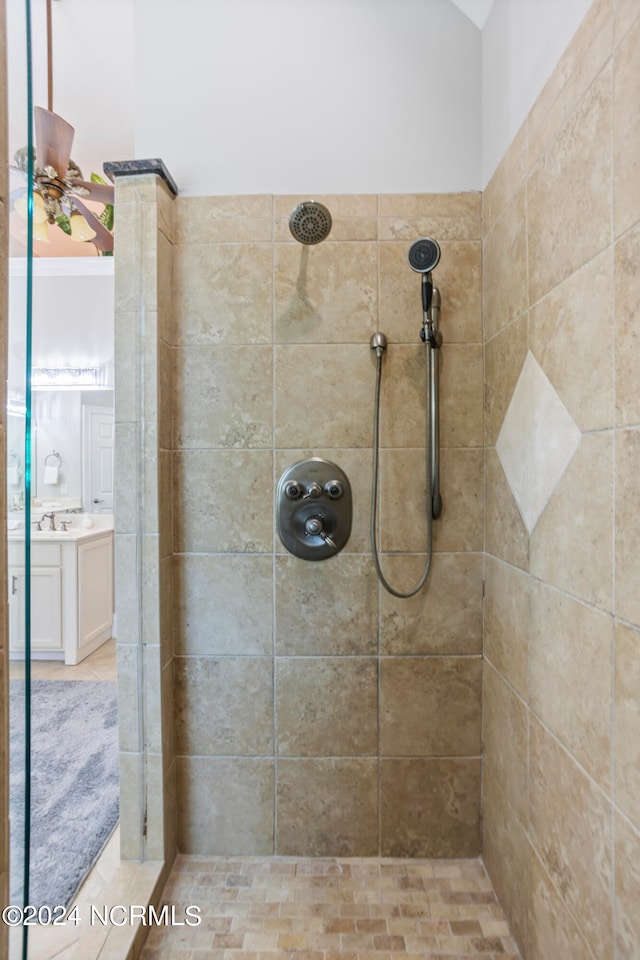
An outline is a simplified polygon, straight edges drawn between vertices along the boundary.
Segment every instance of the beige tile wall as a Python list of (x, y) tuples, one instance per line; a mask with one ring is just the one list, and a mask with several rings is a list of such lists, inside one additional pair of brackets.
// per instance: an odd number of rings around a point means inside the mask
[[(640, 561), (640, 420), (638, 346), (640, 287), (640, 121), (640, 7), (631, 0), (597, 0), (486, 189), (483, 199), (486, 487), (486, 583), (485, 616), (483, 848), (485, 861), (526, 960), (609, 958), (628, 960), (640, 956), (640, 876), (637, 865), (640, 852), (640, 707)], [(494, 447), (527, 351), (531, 351), (582, 433), (580, 445), (529, 537)]]
[[(287, 221), (300, 196), (181, 198), (176, 201), (174, 284), (176, 326), (173, 356), (175, 707), (179, 849), (187, 853), (466, 856), (479, 852), (483, 503), (481, 231), (479, 194), (321, 197), (335, 218), (331, 236), (319, 246), (303, 247), (292, 240)], [(382, 404), (381, 531), (384, 570), (399, 590), (418, 581), (424, 558), (424, 350), (418, 338), (421, 322), (420, 278), (406, 264), (410, 242), (427, 233), (441, 241), (442, 259), (434, 275), (442, 293), (442, 475), (444, 513), (435, 533), (436, 552), (428, 587), (415, 600), (395, 600), (378, 588), (369, 545), (375, 359), (368, 340), (377, 329), (389, 336)], [(311, 563), (289, 556), (275, 533), (274, 489), (284, 469), (310, 455), (327, 457), (345, 469), (354, 490), (353, 532), (344, 552), (328, 561)]]
[[(0, 462), (6, 462), (6, 400), (8, 305), (8, 230), (7, 207), (8, 172), (6, 161), (8, 152), (7, 137), (7, 82), (5, 29), (0, 31), (0, 156), (3, 160), (0, 164)], [(0, 792), (0, 902), (4, 904), (8, 901), (9, 881), (8, 875), (9, 835), (8, 716), (8, 623), (6, 551), (6, 531), (3, 531), (3, 545), (0, 551)], [(8, 953), (8, 928), (2, 923), (0, 931), (0, 957)], [(1, 515), (6, 516), (6, 483), (1, 484), (0, 506)], [(5, 24), (5, 1), (0, 0), (0, 24)]]

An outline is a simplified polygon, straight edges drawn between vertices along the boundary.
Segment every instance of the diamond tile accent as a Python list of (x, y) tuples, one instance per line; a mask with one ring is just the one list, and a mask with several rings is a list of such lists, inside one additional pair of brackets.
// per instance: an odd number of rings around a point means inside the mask
[(526, 357), (496, 443), (496, 450), (527, 530), (531, 533), (576, 450), (582, 434), (530, 350)]

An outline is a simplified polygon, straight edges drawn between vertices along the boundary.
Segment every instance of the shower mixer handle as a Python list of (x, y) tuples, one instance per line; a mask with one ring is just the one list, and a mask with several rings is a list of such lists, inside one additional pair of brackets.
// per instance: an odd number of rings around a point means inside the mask
[(336, 544), (326, 532), (324, 529), (323, 518), (322, 514), (317, 516), (309, 517), (304, 524), (305, 533), (310, 536), (319, 536), (321, 539), (335, 550), (337, 550)]

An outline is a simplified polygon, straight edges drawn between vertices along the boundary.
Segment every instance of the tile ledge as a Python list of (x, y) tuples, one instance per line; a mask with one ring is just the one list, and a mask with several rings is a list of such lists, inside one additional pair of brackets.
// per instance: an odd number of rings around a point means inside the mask
[(178, 188), (173, 178), (162, 160), (158, 158), (154, 159), (147, 159), (107, 162), (103, 163), (103, 170), (113, 182), (114, 177), (151, 174), (156, 174), (163, 180), (174, 195), (178, 196)]
[(163, 861), (128, 861), (119, 859), (119, 826), (114, 832), (85, 880), (72, 905), (77, 908), (80, 921), (76, 937), (74, 928), (66, 927), (54, 928), (65, 936), (51, 939), (52, 928), (35, 928), (34, 933), (43, 933), (39, 938), (35, 936), (30, 944), (30, 951), (37, 960), (115, 960), (135, 960), (141, 953), (149, 927), (143, 926), (140, 920), (125, 924), (104, 926), (99, 922), (91, 924), (89, 919), (92, 906), (99, 911), (121, 905), (128, 909), (131, 905), (158, 906), (170, 867)]

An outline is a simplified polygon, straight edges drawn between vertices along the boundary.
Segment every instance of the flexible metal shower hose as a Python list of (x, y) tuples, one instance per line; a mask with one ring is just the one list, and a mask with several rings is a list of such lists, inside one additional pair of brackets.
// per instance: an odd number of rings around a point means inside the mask
[(390, 586), (381, 569), (376, 538), (378, 487), (379, 439), (379, 416), (382, 361), (382, 350), (377, 350), (376, 380), (374, 410), (373, 473), (372, 486), (371, 525), (370, 531), (374, 564), (380, 583), (392, 595), (399, 598), (409, 598), (415, 596), (425, 584), (429, 574), (432, 556), (433, 522), (432, 512), (431, 437), (431, 405), (433, 401), (431, 394), (431, 382), (432, 347), (427, 343), (425, 344), (427, 365), (426, 376), (426, 434), (425, 443), (426, 465), (426, 483), (427, 553), (425, 565), (420, 581), (415, 588), (407, 592), (401, 592)]

